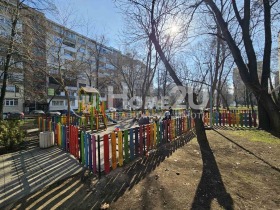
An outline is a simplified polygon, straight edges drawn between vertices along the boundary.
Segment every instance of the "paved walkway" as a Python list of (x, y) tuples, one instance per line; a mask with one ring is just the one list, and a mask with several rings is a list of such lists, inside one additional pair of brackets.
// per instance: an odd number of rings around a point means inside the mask
[[(82, 171), (83, 167), (70, 154), (63, 151), (56, 146), (46, 149), (40, 149), (38, 146), (38, 138), (37, 135), (33, 141), (34, 143), (32, 148), (30, 144), (28, 149), (0, 156), (0, 208), (14, 202), (27, 195), (37, 190), (52, 184), (59, 180), (72, 176)], [(99, 131), (97, 134), (102, 135), (112, 132), (115, 128), (116, 125), (122, 130), (137, 126), (139, 125), (130, 119), (128, 120), (119, 121), (118, 124), (109, 126), (106, 130)]]
[(59, 180), (69, 177), (82, 171), (82, 168), (76, 160), (67, 153), (64, 152), (55, 146), (47, 149), (40, 149), (37, 146), (29, 149), (0, 156), (0, 208), (17, 200), (39, 189), (47, 186)]

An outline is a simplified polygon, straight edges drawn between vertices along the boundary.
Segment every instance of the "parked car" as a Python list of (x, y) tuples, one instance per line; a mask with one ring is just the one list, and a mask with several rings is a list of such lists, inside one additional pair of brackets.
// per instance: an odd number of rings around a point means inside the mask
[(135, 111), (140, 111), (141, 109), (141, 107), (139, 106), (132, 106), (134, 107), (130, 110)]
[(62, 114), (58, 111), (50, 111), (45, 114), (50, 117), (55, 116), (59, 116)]
[(130, 105), (125, 105), (123, 109), (125, 111), (131, 111), (132, 109)]
[(123, 112), (125, 110), (121, 107), (117, 107), (116, 110), (118, 112)]
[(14, 111), (7, 113), (6, 118), (7, 119), (16, 119), (20, 120), (24, 119), (24, 113), (20, 111)]
[[(64, 109), (65, 110), (60, 110), (61, 115), (67, 115), (68, 114), (68, 110)], [(76, 115), (75, 111), (71, 110), (70, 111), (70, 115)]]
[(35, 117), (40, 116), (44, 116), (45, 114), (46, 113), (42, 110), (34, 110), (30, 112), (29, 115), (30, 116)]
[(105, 112), (116, 112), (117, 110), (117, 109), (113, 107), (109, 107)]

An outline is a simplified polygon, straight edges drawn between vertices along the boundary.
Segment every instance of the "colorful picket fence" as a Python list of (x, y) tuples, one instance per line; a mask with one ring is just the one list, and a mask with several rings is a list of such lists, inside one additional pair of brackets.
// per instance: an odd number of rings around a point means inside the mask
[[(257, 114), (255, 111), (247, 110), (233, 110), (231, 111), (227, 111), (213, 112), (212, 117), (212, 125), (222, 126), (239, 127), (257, 127)], [(210, 113), (206, 112), (203, 119), (206, 126), (210, 125)]]
[(138, 157), (145, 156), (152, 150), (165, 143), (173, 141), (190, 130), (192, 125), (190, 120), (185, 117), (180, 117), (170, 120), (166, 120), (158, 123), (154, 123), (137, 127), (122, 131), (112, 132), (103, 136), (92, 134), (86, 131), (80, 130), (78, 126), (72, 125), (68, 127), (59, 123), (52, 122), (52, 123), (47, 130), (55, 132), (55, 142), (61, 149), (73, 155), (82, 165), (100, 176), (103, 171), (106, 175), (112, 170), (122, 166)]
[[(42, 119), (38, 119), (38, 123), (42, 131), (53, 131), (55, 135), (55, 142), (60, 148), (74, 156), (82, 165), (100, 176), (103, 171), (106, 174), (115, 169), (122, 166), (138, 157), (146, 156), (149, 152), (166, 143), (174, 141), (194, 127), (194, 120), (188, 112), (180, 112), (178, 117), (174, 117), (170, 120), (166, 120), (121, 131), (112, 132), (102, 136), (90, 133), (76, 125), (75, 124), (75, 118), (71, 118), (72, 125), (68, 126), (65, 125), (64, 118), (60, 119), (50, 118)], [(233, 112), (235, 111), (224, 111), (220, 112), (214, 112), (212, 119), (213, 125), (240, 127), (257, 127), (257, 116), (255, 112), (247, 111)], [(210, 120), (209, 113), (204, 113), (203, 118), (205, 125), (210, 125)]]
[[(132, 111), (128, 112), (114, 112), (106, 113), (108, 116), (114, 120), (122, 120), (131, 119), (136, 117), (137, 119), (140, 115), (141, 117), (141, 111)], [(146, 117), (147, 116), (164, 115), (164, 112), (167, 110), (158, 110), (152, 109), (150, 110), (146, 110), (145, 113)], [(185, 110), (183, 109), (177, 109), (173, 110), (173, 116), (177, 117), (182, 116), (185, 114)]]
[[(62, 125), (67, 125), (67, 116), (63, 115), (62, 116), (42, 117), (38, 117), (37, 120), (38, 128), (42, 131), (50, 130), (49, 126), (50, 127), (52, 123), (58, 124), (59, 123)], [(122, 120), (133, 119), (133, 118), (141, 116), (139, 111), (133, 111), (129, 112), (118, 112), (106, 113), (111, 119), (119, 121)], [(88, 116), (81, 116), (83, 117), (75, 116), (71, 116), (70, 119), (70, 124), (72, 125), (83, 126), (87, 125), (91, 127), (92, 129), (93, 125), (93, 120), (97, 120), (96, 119), (92, 119), (92, 117), (87, 115)], [(164, 111), (146, 110), (145, 116), (149, 116), (160, 115), (164, 115)], [(174, 114), (173, 116), (184, 116), (185, 112), (182, 108), (177, 110), (173, 110)]]

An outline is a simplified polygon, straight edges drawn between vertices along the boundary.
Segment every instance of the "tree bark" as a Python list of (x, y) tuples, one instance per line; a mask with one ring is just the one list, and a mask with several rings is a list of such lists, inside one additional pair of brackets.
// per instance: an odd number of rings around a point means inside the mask
[(213, 0), (203, 0), (211, 9), (215, 15), (218, 23), (221, 28), (224, 37), (229, 47), (234, 58), (234, 60), (237, 66), (242, 80), (245, 84), (248, 89), (253, 92), (255, 96), (259, 99), (258, 103), (259, 107), (259, 123), (260, 127), (280, 137), (280, 110), (274, 102), (271, 97), (268, 93), (268, 79), (270, 75), (271, 35), (270, 8), (271, 10), (270, 4), (268, 0), (263, 0), (264, 8), (264, 19), (265, 39), (265, 43), (262, 74), (261, 82), (260, 84), (257, 72), (258, 68), (256, 55), (251, 37), (250, 30), (251, 10), (251, 1), (244, 1), (244, 8), (243, 10), (244, 16), (242, 19), (236, 5), (236, 1), (232, 1), (234, 13), (241, 28), (242, 32), (243, 43), (245, 47), (246, 54), (248, 58), (248, 65), (246, 65), (240, 50), (232, 36), (228, 28), (228, 24), (223, 17), (223, 15)]

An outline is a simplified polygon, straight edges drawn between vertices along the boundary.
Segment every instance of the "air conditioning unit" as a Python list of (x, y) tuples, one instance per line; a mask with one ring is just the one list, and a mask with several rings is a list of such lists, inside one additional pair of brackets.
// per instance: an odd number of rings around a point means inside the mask
[(54, 132), (51, 132), (48, 131), (44, 132), (40, 132), (39, 137), (39, 147), (42, 148), (48, 148), (52, 146), (54, 146)]

